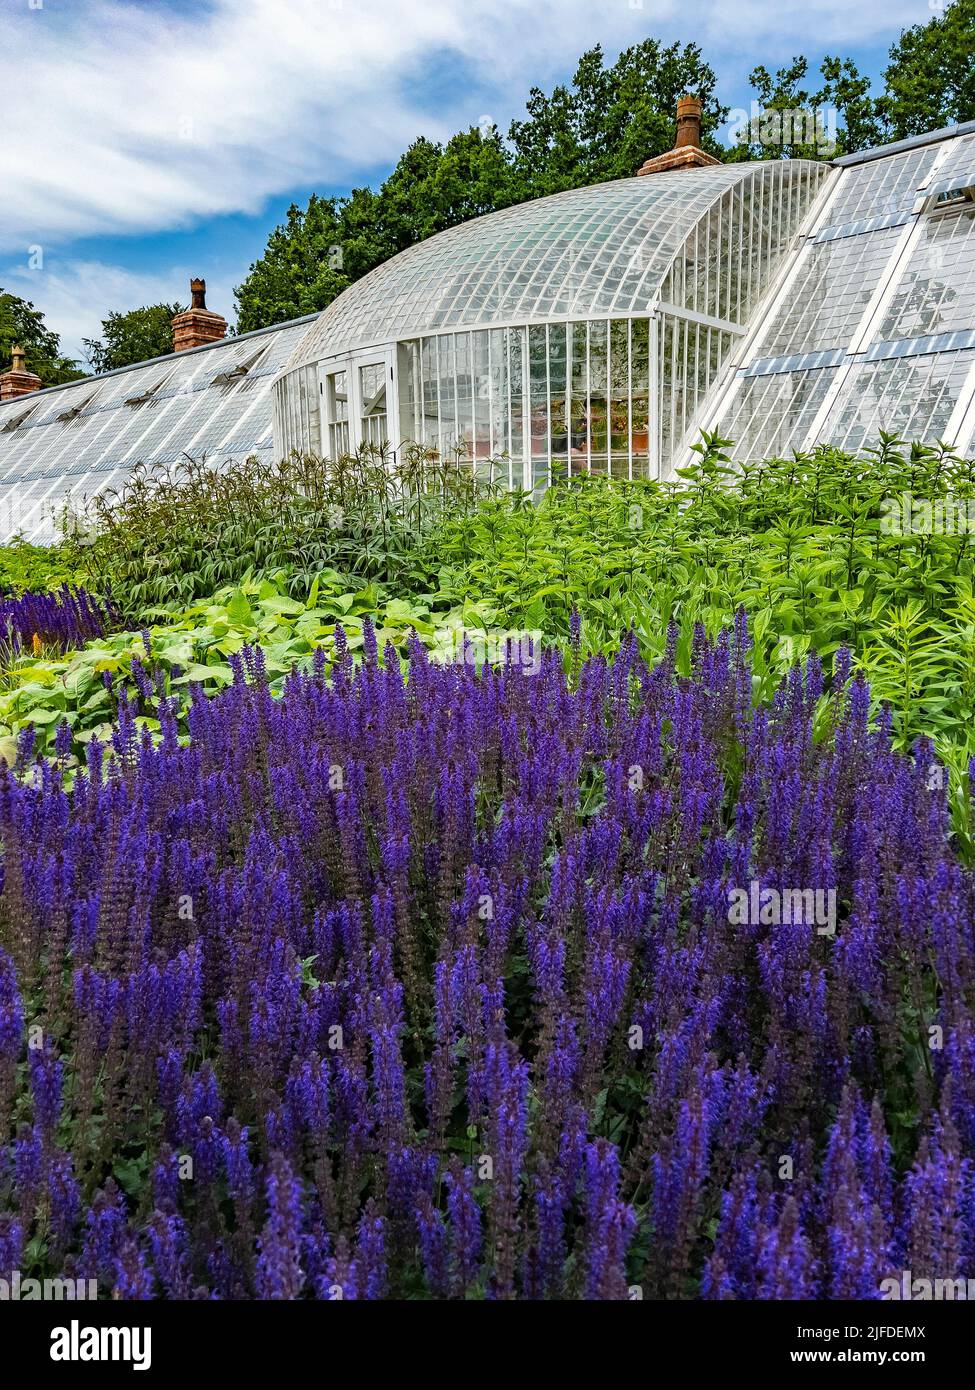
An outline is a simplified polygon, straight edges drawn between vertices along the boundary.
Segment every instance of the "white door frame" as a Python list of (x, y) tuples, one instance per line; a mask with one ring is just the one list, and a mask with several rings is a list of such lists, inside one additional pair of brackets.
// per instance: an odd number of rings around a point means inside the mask
[(362, 367), (382, 365), (384, 369), (386, 393), (386, 441), (392, 446), (395, 436), (398, 418), (398, 396), (394, 362), (396, 346), (354, 352), (340, 358), (329, 359), (320, 367), (320, 392), (323, 399), (322, 425), (324, 437), (331, 443), (330, 427), (338, 422), (332, 420), (327, 378), (337, 373), (346, 373), (346, 397), (348, 405), (348, 448), (353, 451), (366, 443), (363, 428), (364, 410), (368, 403), (363, 398), (360, 373)]
[(364, 436), (363, 421), (368, 402), (363, 398), (361, 383), (361, 368), (382, 365), (384, 370), (386, 401), (386, 423), (385, 442), (392, 444), (397, 416), (395, 412), (396, 404), (394, 361), (394, 347), (350, 354), (349, 362), (351, 435), (357, 448), (368, 441)]

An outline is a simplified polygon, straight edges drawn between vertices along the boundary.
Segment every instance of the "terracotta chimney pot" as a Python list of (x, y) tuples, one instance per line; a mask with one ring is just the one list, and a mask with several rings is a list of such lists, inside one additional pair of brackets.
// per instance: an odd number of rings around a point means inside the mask
[(42, 389), (43, 385), (41, 378), (34, 373), (27, 370), (25, 352), (21, 345), (13, 345), (11, 349), (11, 367), (0, 376), (0, 401), (6, 401)]
[(702, 104), (699, 98), (686, 93), (677, 101), (677, 127), (675, 144), (673, 149), (646, 161), (637, 172), (639, 176), (679, 169), (688, 169), (718, 165), (721, 161), (700, 149)]
[(699, 99), (690, 95), (684, 95), (677, 101), (677, 130), (675, 149), (680, 149), (689, 146), (700, 149), (701, 139), (701, 123), (702, 105)]
[(172, 320), (174, 351), (178, 352), (222, 339), (226, 336), (227, 322), (223, 316), (207, 309), (205, 298), (206, 287), (205, 280), (196, 278), (190, 280), (191, 306)]

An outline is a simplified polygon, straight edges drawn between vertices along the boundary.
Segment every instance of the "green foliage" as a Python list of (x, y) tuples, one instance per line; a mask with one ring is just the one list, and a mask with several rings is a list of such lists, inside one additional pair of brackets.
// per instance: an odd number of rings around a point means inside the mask
[(0, 595), (19, 594), (29, 591), (42, 592), (58, 589), (65, 583), (73, 584), (83, 582), (85, 573), (63, 546), (40, 546), (15, 537), (12, 541), (0, 547)]
[[(829, 666), (839, 646), (848, 646), (871, 684), (875, 706), (887, 705), (899, 747), (928, 735), (953, 778), (950, 794), (959, 834), (971, 841), (967, 759), (975, 755), (975, 542), (975, 462), (958, 458), (944, 445), (907, 447), (890, 435), (856, 456), (823, 445), (810, 453), (732, 468), (724, 438), (705, 434), (673, 483), (581, 479), (551, 487), (541, 500), (484, 490), (471, 468), (413, 452), (397, 462), (372, 449), (331, 463), (299, 455), (273, 468), (253, 460), (225, 471), (191, 462), (173, 474), (137, 474), (120, 497), (97, 500), (94, 533), (83, 529), (46, 560), (108, 587), (136, 627), (153, 621), (148, 666), (159, 665), (173, 693), (196, 681), (213, 694), (230, 678), (227, 657), (247, 642), (262, 646), (274, 681), (319, 646), (329, 649), (337, 619), (348, 628), (353, 649), (361, 644), (361, 621), (367, 613), (400, 649), (412, 627), (435, 652), (457, 658), (466, 634), (499, 655), (504, 636), (531, 632), (568, 645), (573, 611), (582, 614), (584, 647), (610, 654), (629, 628), (651, 661), (664, 652), (671, 623), (678, 669), (688, 672), (696, 624), (713, 637), (743, 608), (750, 621), (754, 696), (769, 700), (783, 674), (813, 651)], [(43, 746), (63, 716), (82, 734), (108, 728), (116, 697), (101, 684), (107, 670), (115, 687), (130, 678), (133, 655), (145, 655), (141, 636), (128, 631), (65, 658), (25, 656), (11, 661), (3, 677), (0, 736), (13, 738), (26, 722), (38, 725)], [(29, 546), (22, 567), (46, 562)], [(935, 509), (952, 502), (951, 526)]]
[(585, 645), (608, 654), (631, 625), (648, 657), (662, 654), (671, 620), (679, 626), (678, 656), (686, 657), (697, 621), (713, 636), (743, 607), (753, 626), (756, 693), (767, 699), (788, 667), (814, 650), (828, 663), (839, 646), (848, 645), (872, 683), (875, 702), (889, 701), (899, 744), (906, 747), (919, 733), (975, 755), (975, 544), (968, 533), (892, 535), (885, 500), (901, 498), (971, 500), (975, 517), (975, 464), (954, 457), (945, 447), (902, 449), (898, 440), (882, 435), (879, 447), (856, 457), (824, 446), (807, 455), (729, 468), (723, 439), (704, 436), (693, 465), (681, 471), (680, 484), (618, 483), (595, 479), (552, 488), (537, 506), (520, 496), (488, 500), (474, 512), (450, 518), (429, 540), (425, 562), (439, 573), (441, 598), (488, 602), (506, 628), (539, 629), (566, 642), (572, 610), (581, 611)]
[[(342, 249), (343, 228), (340, 219), (338, 200), (313, 194), (304, 212), (295, 203), (289, 208), (286, 222), (270, 234), (264, 253), (252, 266), (244, 282), (236, 291), (238, 329), (243, 332), (314, 313), (323, 308), (352, 282), (355, 265), (347, 250)], [(358, 273), (362, 273), (376, 262), (369, 260)]]
[(876, 105), (885, 125), (888, 140), (899, 139), (975, 118), (975, 0), (955, 0), (923, 25), (917, 25), (905, 31), (890, 52), (890, 64), (884, 74), (886, 89)]
[(173, 353), (172, 318), (184, 310), (186, 306), (175, 304), (157, 304), (125, 312), (110, 313), (102, 322), (104, 341), (83, 339), (87, 361), (96, 374)]
[(24, 348), (27, 369), (39, 376), (45, 385), (54, 385), (84, 377), (85, 373), (79, 370), (77, 363), (66, 358), (61, 353), (59, 336), (46, 327), (43, 314), (35, 309), (33, 303), (6, 292), (0, 287), (0, 371), (6, 371), (11, 365), (11, 349), (15, 344)]
[(0, 758), (12, 765), (16, 761), (18, 736), (26, 726), (34, 726), (36, 751), (51, 753), (58, 724), (69, 723), (75, 746), (65, 770), (75, 767), (88, 740), (109, 739), (121, 692), (135, 698), (134, 661), (162, 685), (149, 701), (139, 696), (138, 726), (158, 734), (157, 697), (178, 698), (180, 736), (185, 737), (185, 715), (192, 687), (198, 686), (206, 696), (216, 695), (234, 679), (229, 658), (246, 646), (261, 647), (271, 690), (279, 694), (284, 678), (297, 665), (306, 665), (320, 648), (329, 660), (334, 652), (336, 625), (341, 624), (354, 659), (363, 649), (365, 619), (372, 621), (380, 651), (389, 643), (404, 657), (412, 633), (437, 657), (455, 656), (462, 632), (502, 649), (507, 633), (492, 626), (493, 613), (488, 606), (458, 605), (454, 611), (434, 613), (432, 597), (390, 598), (374, 583), (350, 590), (347, 577), (324, 568), (298, 598), (284, 573), (249, 576), (190, 606), (160, 605), (146, 611), (144, 627), (103, 637), (64, 657), (49, 653), (29, 654), (12, 661), (4, 673), (0, 702)]
[(470, 509), (485, 490), (470, 468), (439, 459), (417, 448), (401, 451), (395, 472), (385, 451), (369, 448), (332, 462), (301, 454), (271, 465), (254, 458), (221, 466), (189, 459), (168, 470), (137, 468), (118, 493), (99, 494), (88, 509), (89, 526), (69, 525), (65, 546), (96, 588), (110, 591), (121, 612), (137, 620), (145, 607), (166, 602), (189, 603), (251, 572), (285, 571), (293, 592), (306, 591), (319, 571), (327, 566), (360, 579), (423, 585), (424, 577), (414, 569), (418, 543), (442, 516)]
[[(747, 129), (731, 132), (736, 141), (728, 161), (782, 157), (821, 160), (879, 144), (882, 137), (875, 103), (870, 94), (870, 80), (859, 72), (852, 60), (826, 56), (820, 65), (822, 84), (815, 93), (803, 86), (810, 66), (806, 57), (795, 57), (790, 64), (772, 74), (761, 64), (752, 71), (749, 79), (762, 113), (789, 112), (821, 112), (824, 127), (812, 138), (804, 120), (797, 131), (792, 122), (772, 120), (773, 143), (748, 138), (753, 132)], [(834, 144), (824, 114), (835, 112), (836, 124)]]
[(532, 89), (527, 104), (527, 120), (513, 122), (510, 131), (514, 171), (521, 198), (533, 198), (566, 189), (634, 175), (644, 160), (672, 148), (674, 137), (674, 115), (678, 98), (688, 91), (702, 98), (703, 147), (718, 155), (722, 152), (712, 135), (727, 113), (715, 96), (716, 76), (695, 44), (665, 46), (652, 37), (623, 51), (612, 66), (607, 67), (599, 45), (582, 55), (570, 86), (558, 85), (548, 97), (538, 88)]

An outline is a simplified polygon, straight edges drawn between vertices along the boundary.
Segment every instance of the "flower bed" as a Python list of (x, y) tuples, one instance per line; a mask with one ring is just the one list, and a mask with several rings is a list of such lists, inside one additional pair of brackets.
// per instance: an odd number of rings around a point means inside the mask
[[(232, 654), (233, 685), (190, 706), (186, 747), (165, 701), (155, 745), (123, 705), (110, 776), (95, 742), (69, 796), (49, 763), (35, 786), (0, 767), (0, 1144), (0, 1270), (66, 1271), (125, 1297), (374, 1298), (878, 1297), (883, 1278), (963, 1276), (975, 1256), (974, 880), (951, 846), (945, 793), (927, 744), (910, 759), (892, 751), (887, 728), (868, 725), (869, 692), (841, 652), (832, 695), (815, 658), (788, 678), (769, 707), (752, 709), (747, 633), (742, 623), (712, 645), (697, 633), (690, 679), (674, 672), (672, 647), (652, 671), (626, 641), (612, 662), (547, 651), (538, 670), (435, 664), (415, 641), (408, 671), (378, 659), (368, 623), (358, 670), (339, 644), (334, 669), (293, 674), (275, 699), (258, 650)], [(792, 893), (813, 894), (816, 916), (782, 912)]]
[(39, 653), (45, 647), (64, 652), (109, 632), (117, 617), (112, 603), (98, 598), (82, 587), (72, 587), (66, 583), (53, 592), (29, 592), (0, 601), (0, 641), (4, 641), (12, 655), (24, 651)]

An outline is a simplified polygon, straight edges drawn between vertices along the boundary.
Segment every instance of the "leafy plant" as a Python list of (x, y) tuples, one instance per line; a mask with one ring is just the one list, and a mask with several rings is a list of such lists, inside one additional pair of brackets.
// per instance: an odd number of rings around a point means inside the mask
[(907, 747), (922, 733), (975, 753), (975, 551), (969, 531), (924, 524), (895, 527), (890, 522), (922, 499), (933, 511), (949, 499), (975, 518), (974, 464), (941, 447), (905, 446), (889, 435), (858, 456), (824, 446), (804, 455), (731, 467), (724, 438), (706, 434), (695, 448), (696, 457), (674, 484), (585, 479), (555, 486), (534, 506), (517, 496), (486, 499), (478, 508), (445, 518), (425, 544), (424, 568), (436, 574), (443, 597), (489, 601), (506, 627), (536, 627), (567, 642), (573, 611), (581, 613), (585, 646), (608, 655), (626, 630), (633, 629), (646, 658), (661, 657), (673, 622), (679, 650), (687, 651), (697, 623), (712, 637), (743, 607), (753, 623), (755, 695), (765, 696), (795, 661), (813, 650), (826, 660), (846, 645), (872, 682), (875, 705), (890, 703), (898, 747)]
[(370, 640), (380, 652), (389, 645), (404, 657), (413, 634), (436, 657), (452, 658), (463, 652), (465, 638), (502, 652), (510, 634), (496, 627), (491, 606), (467, 603), (449, 611), (435, 611), (433, 595), (409, 600), (385, 595), (374, 583), (354, 590), (345, 576), (323, 569), (300, 599), (291, 596), (286, 573), (245, 579), (191, 605), (163, 604), (146, 611), (144, 627), (101, 637), (64, 657), (48, 651), (13, 659), (6, 672), (6, 689), (0, 693), (0, 758), (12, 765), (26, 730), (32, 752), (53, 752), (61, 728), (63, 758), (72, 748), (71, 767), (91, 738), (108, 738), (119, 709), (134, 700), (135, 725), (157, 734), (162, 701), (183, 722), (192, 690), (215, 696), (234, 679), (234, 663), (243, 648), (257, 649), (271, 690), (279, 694), (289, 672), (310, 662), (319, 650), (331, 661), (337, 650), (346, 650), (357, 660)]
[(386, 450), (370, 447), (332, 461), (297, 453), (275, 464), (253, 458), (220, 466), (206, 460), (187, 459), (169, 469), (136, 468), (119, 492), (98, 495), (89, 506), (86, 527), (69, 526), (65, 549), (101, 586), (110, 588), (122, 611), (135, 620), (146, 606), (169, 602), (190, 603), (249, 573), (285, 572), (290, 592), (305, 593), (320, 570), (334, 567), (365, 581), (415, 583), (417, 546), (433, 525), (445, 517), (470, 510), (490, 488), (473, 469), (416, 447), (404, 451), (394, 460)]
[(70, 557), (65, 546), (38, 546), (20, 538), (15, 538), (0, 548), (0, 595), (17, 595), (28, 591), (41, 592), (57, 589), (65, 584), (83, 582), (87, 571), (80, 563), (76, 549)]

